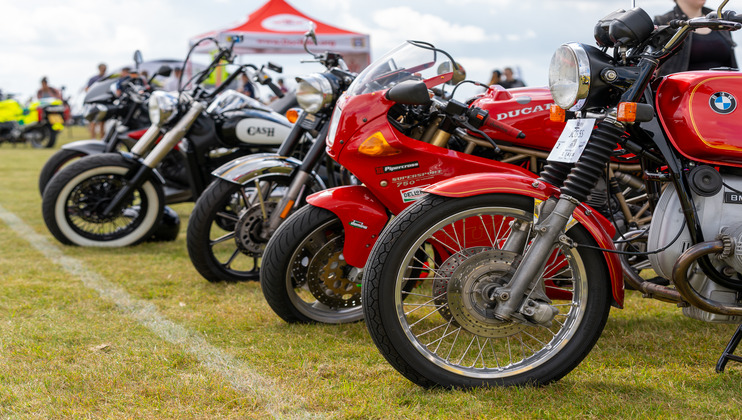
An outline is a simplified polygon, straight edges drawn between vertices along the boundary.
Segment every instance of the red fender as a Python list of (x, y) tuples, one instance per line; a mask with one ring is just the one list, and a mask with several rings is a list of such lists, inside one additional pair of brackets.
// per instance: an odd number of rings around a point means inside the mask
[(339, 217), (345, 229), (345, 244), (343, 254), (346, 262), (352, 266), (361, 268), (365, 265), (371, 250), (378, 236), (390, 219), (385, 206), (364, 186), (342, 186), (315, 193), (307, 197), (307, 203), (331, 211)]
[[(513, 174), (497, 173), (478, 173), (455, 177), (435, 184), (422, 190), (431, 194), (448, 197), (466, 197), (493, 193), (525, 195), (540, 200), (545, 200), (552, 196), (559, 196), (559, 189), (534, 177), (529, 177)], [(574, 219), (586, 228), (601, 248), (610, 249), (615, 249), (612, 238), (615, 234), (615, 228), (609, 220), (584, 204), (580, 204), (573, 214)], [(602, 252), (608, 268), (612, 285), (612, 292), (615, 303), (619, 308), (623, 308), (624, 294), (623, 272), (617, 253)]]

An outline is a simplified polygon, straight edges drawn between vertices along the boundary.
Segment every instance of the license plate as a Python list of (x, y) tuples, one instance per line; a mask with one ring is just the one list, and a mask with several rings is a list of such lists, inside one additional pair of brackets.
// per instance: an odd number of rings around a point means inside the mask
[(48, 114), (48, 119), (51, 124), (63, 124), (64, 121), (62, 116), (58, 114)]
[(576, 119), (568, 120), (564, 129), (547, 159), (549, 161), (554, 161), (568, 163), (573, 163), (578, 161), (586, 145), (595, 124), (595, 119)]

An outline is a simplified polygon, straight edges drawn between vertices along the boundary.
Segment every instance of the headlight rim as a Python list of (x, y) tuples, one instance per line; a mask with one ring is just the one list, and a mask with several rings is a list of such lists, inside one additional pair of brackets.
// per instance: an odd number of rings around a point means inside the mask
[[(335, 99), (335, 84), (324, 74), (314, 73), (307, 76), (296, 77), (297, 84), (296, 93), (296, 98), (299, 105), (303, 110), (311, 114), (315, 114), (331, 106)], [(308, 92), (304, 93), (302, 87), (305, 86), (311, 87), (316, 92), (312, 93)], [(313, 96), (317, 98), (314, 100), (307, 100)]]
[[(592, 83), (591, 66), (589, 55), (582, 44), (574, 42), (562, 44), (555, 53), (550, 64), (549, 75), (550, 79), (549, 84), (550, 91), (556, 104), (566, 110), (575, 111), (581, 110), (584, 106), (589, 95)], [(575, 83), (576, 87), (575, 91), (573, 95), (574, 99), (570, 101), (564, 101), (561, 105), (554, 92), (554, 87), (555, 83), (551, 80), (552, 70), (551, 68), (554, 64), (554, 58), (560, 49), (566, 49), (572, 54), (577, 72)]]
[(171, 92), (159, 91), (155, 91), (151, 95), (148, 101), (148, 108), (151, 125), (162, 126), (171, 120), (177, 113), (178, 97)]

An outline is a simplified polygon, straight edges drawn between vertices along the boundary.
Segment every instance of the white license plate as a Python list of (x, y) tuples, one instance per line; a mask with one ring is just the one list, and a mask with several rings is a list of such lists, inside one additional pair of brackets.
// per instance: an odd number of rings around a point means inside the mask
[(568, 163), (572, 163), (577, 162), (587, 144), (589, 138), (595, 124), (595, 119), (588, 118), (586, 119), (576, 119), (568, 120), (563, 131), (547, 159), (549, 161), (554, 161)]

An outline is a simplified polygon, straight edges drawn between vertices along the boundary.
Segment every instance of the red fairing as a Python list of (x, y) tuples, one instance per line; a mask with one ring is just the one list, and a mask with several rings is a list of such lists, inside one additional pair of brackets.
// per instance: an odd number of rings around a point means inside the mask
[(307, 202), (311, 205), (329, 210), (336, 214), (342, 222), (345, 232), (345, 243), (352, 246), (345, 246), (343, 255), (347, 263), (356, 267), (363, 267), (374, 244), (379, 234), (389, 220), (385, 207), (365, 186), (342, 186), (312, 194), (307, 197)]
[(128, 137), (132, 138), (130, 139), (138, 140), (146, 133), (147, 129), (143, 129), (141, 130), (135, 131), (128, 133)]
[(683, 155), (690, 159), (711, 164), (721, 164), (742, 167), (742, 108), (742, 74), (736, 72), (714, 71), (697, 71), (673, 74), (665, 78), (658, 87), (656, 100), (660, 121), (674, 147)]
[(500, 85), (493, 85), (480, 97), (471, 104), (489, 112), (490, 118), (504, 122), (522, 131), (527, 136), (522, 139), (516, 139), (492, 128), (485, 126), (480, 129), (497, 141), (506, 142), (513, 145), (533, 148), (548, 152), (552, 149), (556, 140), (560, 135), (566, 123), (550, 122), (550, 106), (553, 102), (549, 89), (545, 87), (533, 87), (519, 88), (507, 90)]
[[(543, 201), (550, 197), (559, 195), (559, 191), (555, 186), (535, 180), (535, 176), (524, 176), (509, 174), (492, 174), (481, 173), (460, 176), (438, 183), (423, 190), (428, 193), (448, 197), (464, 197), (487, 194), (512, 194), (525, 195)], [(582, 204), (572, 213), (575, 220), (585, 227), (601, 248), (610, 249), (615, 249), (612, 238), (615, 234), (615, 228), (603, 215)], [(618, 256), (614, 253), (604, 252), (611, 279), (613, 296), (618, 307), (623, 307), (624, 293), (623, 284), (623, 273)]]

